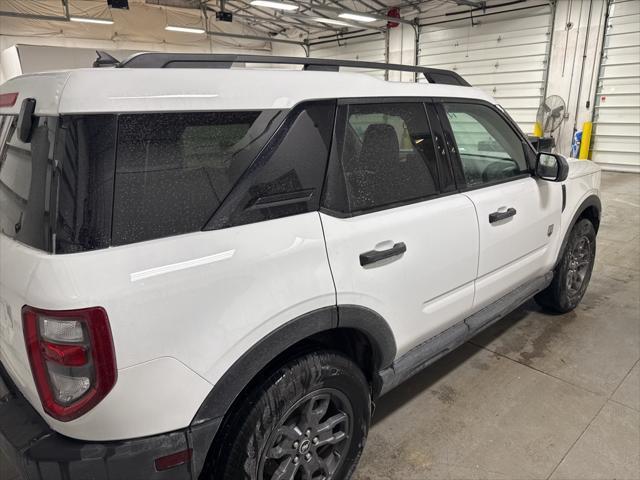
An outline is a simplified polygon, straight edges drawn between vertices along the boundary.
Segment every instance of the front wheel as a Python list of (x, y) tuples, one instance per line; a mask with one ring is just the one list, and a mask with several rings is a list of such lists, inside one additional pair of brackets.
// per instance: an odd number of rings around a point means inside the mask
[(572, 230), (561, 259), (554, 272), (554, 277), (552, 283), (535, 297), (536, 302), (543, 307), (559, 313), (565, 313), (575, 309), (583, 297), (589, 284), (595, 260), (596, 248), (596, 233), (592, 222), (587, 219), (583, 219), (578, 221)]
[(345, 480), (351, 477), (363, 450), (370, 421), (370, 396), (368, 383), (357, 365), (343, 355), (332, 352), (312, 352), (286, 363), (254, 388), (229, 420), (223, 433), (223, 441), (218, 444), (220, 449), (212, 478), (217, 479), (268, 480)]

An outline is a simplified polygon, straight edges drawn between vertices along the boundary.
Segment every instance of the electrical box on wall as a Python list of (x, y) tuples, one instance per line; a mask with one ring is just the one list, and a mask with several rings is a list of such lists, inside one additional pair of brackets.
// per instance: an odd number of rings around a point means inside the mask
[(218, 11), (220, 12), (216, 12), (216, 19), (219, 21), (228, 22), (232, 22), (233, 20), (233, 14), (230, 12), (222, 11)]

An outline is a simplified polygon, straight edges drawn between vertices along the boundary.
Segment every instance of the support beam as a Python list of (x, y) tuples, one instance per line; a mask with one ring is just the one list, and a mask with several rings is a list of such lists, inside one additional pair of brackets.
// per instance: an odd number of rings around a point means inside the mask
[(463, 0), (462, 0), (453, 0), (457, 5), (473, 7), (471, 8), (484, 8), (486, 5), (486, 1)]
[(211, 31), (207, 30), (207, 35), (214, 36), (226, 37), (250, 40), (273, 42), (296, 45), (304, 47), (305, 43), (303, 42), (285, 39), (258, 36), (254, 35), (237, 34), (224, 32), (219, 32)]
[[(335, 13), (333, 14), (348, 13), (352, 13), (358, 15), (363, 15), (363, 12), (359, 11), (352, 10), (314, 4), (309, 4), (302, 2), (296, 2), (300, 5), (302, 5), (314, 10)], [(365, 15), (369, 16), (381, 21), (399, 23), (403, 23), (413, 25), (412, 21), (399, 18), (391, 17), (374, 13), (368, 13), (368, 11)]]
[[(369, 25), (365, 24), (367, 23), (358, 24), (351, 22), (345, 19), (335, 19), (345, 23), (345, 25), (342, 29), (334, 25), (318, 22), (318, 26), (323, 30), (327, 30), (330, 29), (339, 32), (343, 31), (346, 28), (351, 28), (361, 30), (371, 30), (381, 32), (386, 31), (386, 29)], [(287, 13), (283, 15), (287, 17), (300, 18), (309, 18), (309, 15), (291, 13)]]
[(44, 15), (32, 14), (17, 12), (10, 12), (0, 11), (0, 17), (3, 16), (17, 18), (21, 18), (38, 20), (53, 21), (70, 21), (66, 16), (54, 16)]

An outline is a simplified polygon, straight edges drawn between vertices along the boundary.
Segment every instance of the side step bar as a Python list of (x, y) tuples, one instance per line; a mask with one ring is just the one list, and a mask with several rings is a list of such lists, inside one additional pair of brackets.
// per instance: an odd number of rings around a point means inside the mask
[(381, 384), (380, 396), (385, 394), (403, 382), (461, 345), (481, 331), (487, 328), (511, 312), (548, 286), (553, 278), (553, 270), (545, 275), (522, 285), (500, 299), (437, 335), (429, 339), (415, 347), (398, 359), (391, 365), (378, 373)]

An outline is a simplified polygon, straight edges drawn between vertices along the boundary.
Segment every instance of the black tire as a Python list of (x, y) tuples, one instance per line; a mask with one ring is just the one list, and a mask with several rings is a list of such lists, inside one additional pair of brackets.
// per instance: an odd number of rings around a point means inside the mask
[[(354, 362), (339, 353), (322, 351), (309, 353), (286, 363), (256, 385), (225, 424), (212, 472), (203, 478), (219, 480), (309, 480), (323, 477), (327, 480), (347, 480), (353, 474), (364, 447), (371, 417), (371, 403), (369, 386), (362, 372)], [(279, 468), (285, 469), (281, 476), (275, 475)]]
[(596, 231), (591, 221), (587, 219), (580, 219), (573, 228), (561, 258), (554, 272), (554, 277), (552, 283), (535, 297), (536, 302), (542, 307), (557, 313), (565, 313), (574, 310), (584, 296), (590, 280), (594, 264), (596, 252)]

